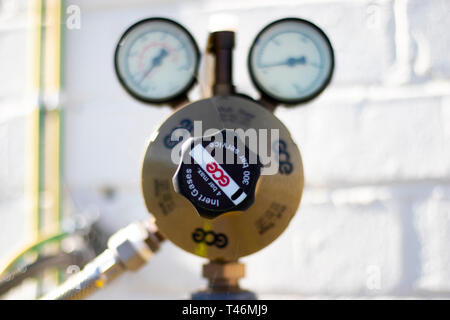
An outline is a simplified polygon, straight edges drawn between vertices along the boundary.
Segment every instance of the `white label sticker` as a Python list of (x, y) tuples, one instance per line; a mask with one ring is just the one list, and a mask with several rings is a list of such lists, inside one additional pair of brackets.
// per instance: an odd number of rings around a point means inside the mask
[(235, 205), (240, 204), (247, 196), (245, 192), (242, 192), (239, 197), (233, 200), (232, 197), (240, 188), (239, 186), (234, 180), (223, 168), (211, 155), (201, 144), (197, 144), (190, 152), (190, 155), (201, 167), (206, 173), (210, 177)]

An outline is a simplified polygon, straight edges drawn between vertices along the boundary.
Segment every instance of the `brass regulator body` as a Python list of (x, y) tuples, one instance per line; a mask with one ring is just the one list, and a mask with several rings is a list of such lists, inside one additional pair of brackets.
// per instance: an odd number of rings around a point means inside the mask
[[(219, 95), (192, 103), (177, 110), (163, 122), (150, 141), (144, 158), (142, 172), (142, 190), (147, 208), (154, 216), (160, 232), (168, 239), (181, 248), (196, 255), (213, 260), (228, 262), (261, 250), (273, 241), (283, 232), (298, 209), (304, 184), (303, 169), (299, 149), (292, 139), (286, 127), (269, 111), (256, 101), (236, 95)], [(266, 175), (263, 167), (254, 188), (254, 202), (246, 209), (241, 211), (232, 209), (214, 218), (201, 216), (195, 204), (178, 192), (174, 186), (174, 178), (180, 163), (173, 161), (176, 145), (190, 143), (187, 137), (178, 142), (172, 136), (177, 129), (184, 129), (194, 138), (203, 136), (205, 132), (226, 129), (241, 129), (246, 132), (249, 128), (257, 133), (266, 132), (278, 132), (278, 139), (268, 139), (263, 135), (258, 135), (259, 143), (246, 145), (250, 150), (258, 155), (260, 144), (265, 144), (266, 149), (273, 155), (272, 160), (277, 162), (264, 165), (266, 169), (276, 168)], [(199, 169), (192, 172), (195, 190), (202, 190), (201, 186), (196, 185), (205, 170)], [(194, 123), (201, 124), (203, 132), (194, 132)], [(216, 180), (215, 186), (221, 188)]]

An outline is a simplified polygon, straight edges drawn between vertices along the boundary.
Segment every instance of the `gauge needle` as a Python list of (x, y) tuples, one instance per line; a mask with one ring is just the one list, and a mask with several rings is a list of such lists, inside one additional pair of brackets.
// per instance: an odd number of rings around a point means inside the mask
[(139, 82), (140, 83), (151, 73), (154, 68), (159, 66), (161, 65), (164, 58), (165, 57), (168, 55), (168, 51), (164, 48), (163, 47), (157, 56), (153, 58), (152, 63), (149, 67), (144, 74), (144, 75)]
[(291, 57), (281, 62), (270, 64), (264, 64), (259, 66), (262, 68), (264, 68), (278, 66), (286, 65), (290, 67), (293, 67), (300, 64), (301, 65), (311, 64), (309, 65), (320, 67), (316, 65), (318, 64), (311, 63), (307, 63), (306, 57), (304, 56), (300, 56), (302, 57), (294, 58), (296, 57)]

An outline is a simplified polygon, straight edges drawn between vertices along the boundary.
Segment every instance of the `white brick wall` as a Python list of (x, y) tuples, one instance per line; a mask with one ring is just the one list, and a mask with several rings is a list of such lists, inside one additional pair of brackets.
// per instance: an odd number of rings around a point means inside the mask
[(450, 11), (450, 2), (447, 0), (435, 0), (431, 1), (409, 0), (407, 10), (407, 16), (409, 25), (410, 36), (413, 43), (411, 44), (414, 48), (414, 62), (413, 67), (417, 76), (423, 77), (427, 80), (432, 79), (441, 79), (448, 80), (450, 73), (450, 60), (448, 56), (448, 35), (446, 31), (450, 29), (450, 22), (447, 15)]
[[(70, 0), (81, 7), (82, 21), (81, 30), (67, 30), (66, 90), (64, 100), (66, 111), (66, 188), (81, 210), (96, 208), (102, 213), (102, 220), (112, 231), (133, 220), (147, 216), (139, 188), (140, 161), (150, 134), (170, 112), (168, 108), (149, 108), (133, 100), (119, 86), (112, 67), (113, 51), (119, 36), (133, 22), (148, 16), (165, 16), (179, 21), (192, 32), (201, 49), (205, 47), (210, 17), (217, 12), (235, 15), (238, 22), (237, 45), (235, 53), (235, 82), (239, 90), (257, 96), (246, 70), (246, 58), (251, 41), (263, 26), (280, 17), (296, 16), (312, 20), (324, 29), (334, 45), (336, 57), (335, 77), (329, 88), (314, 102), (297, 109), (279, 109), (276, 114), (286, 123), (300, 147), (305, 166), (306, 188), (300, 210), (286, 232), (269, 247), (245, 259), (248, 273), (243, 285), (265, 296), (306, 298), (310, 297), (375, 296), (450, 297), (450, 289), (450, 105), (450, 42), (448, 17), (450, 0), (382, 0), (236, 1), (144, 1)], [(206, 283), (200, 276), (202, 260), (166, 243), (160, 253), (137, 275), (128, 275), (93, 297), (102, 298), (183, 298)], [(6, 99), (16, 96), (14, 87), (3, 87), (5, 76), (0, 74), (0, 95)], [(104, 188), (115, 188), (118, 194), (110, 200), (103, 195)], [(5, 204), (0, 206), (2, 222), (13, 218), (5, 213)], [(16, 43), (1, 33), (0, 42)], [(11, 137), (12, 132), (2, 129), (0, 137)], [(22, 156), (21, 150), (16, 150), (17, 158)]]

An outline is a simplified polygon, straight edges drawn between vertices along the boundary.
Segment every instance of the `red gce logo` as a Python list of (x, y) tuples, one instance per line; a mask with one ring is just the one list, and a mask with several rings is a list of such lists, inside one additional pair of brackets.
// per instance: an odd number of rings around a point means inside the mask
[(218, 167), (217, 163), (213, 162), (211, 162), (206, 165), (206, 170), (210, 173), (211, 173), (213, 178), (217, 181), (220, 186), (224, 187), (228, 185), (230, 181), (229, 177), (225, 175), (224, 171)]

